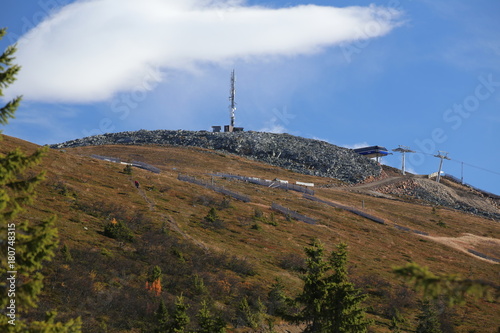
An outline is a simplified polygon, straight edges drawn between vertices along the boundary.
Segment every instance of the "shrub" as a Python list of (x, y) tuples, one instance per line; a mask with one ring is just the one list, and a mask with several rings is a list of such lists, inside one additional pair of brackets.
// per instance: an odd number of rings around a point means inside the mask
[(193, 204), (199, 204), (205, 206), (213, 206), (216, 204), (216, 200), (213, 197), (205, 195), (200, 195), (196, 197), (195, 197), (193, 201)]
[(64, 244), (60, 251), (62, 251), (61, 252), (63, 256), (65, 261), (69, 262), (73, 261), (69, 247), (65, 244)]
[(223, 266), (232, 271), (241, 275), (248, 276), (253, 276), (257, 274), (254, 264), (249, 261), (245, 258), (240, 258), (234, 255), (230, 256), (226, 254), (222, 254), (219, 260), (224, 262)]
[(273, 226), (277, 226), (278, 224), (276, 220), (275, 221), (275, 216), (274, 212), (271, 212), (269, 218), (268, 223)]
[(97, 201), (89, 203), (78, 201), (74, 205), (75, 209), (77, 209), (85, 213), (95, 217), (102, 218), (106, 219), (115, 218), (119, 220), (126, 220), (128, 213), (126, 207), (113, 203), (109, 203), (102, 201)]
[(161, 280), (162, 274), (161, 268), (158, 266), (154, 266), (152, 270), (150, 270), (148, 279), (146, 282), (146, 288), (147, 290), (153, 292), (154, 296), (158, 296), (161, 294), (162, 288)]
[(296, 271), (302, 271), (305, 267), (305, 259), (301, 255), (294, 253), (289, 253), (281, 255), (278, 259), (278, 263), (279, 267), (280, 267), (287, 270)]
[(202, 226), (205, 228), (221, 229), (225, 227), (225, 223), (219, 217), (215, 208), (213, 207), (212, 207), (204, 218), (202, 222)]
[(54, 189), (61, 195), (63, 196), (67, 196), (69, 194), (69, 190), (67, 185), (64, 182), (60, 181), (53, 185)]
[(398, 318), (402, 314), (408, 309), (415, 308), (417, 304), (416, 301), (416, 296), (414, 292), (409, 288), (405, 286), (394, 287), (389, 285), (390, 286), (385, 287), (386, 291), (384, 293), (384, 300), (382, 309), (384, 314), (389, 318), (394, 317)]
[(219, 207), (221, 210), (224, 209), (228, 209), (233, 207), (232, 205), (232, 201), (231, 197), (227, 196), (224, 196), (219, 205)]
[(132, 175), (132, 166), (129, 164), (127, 164), (123, 170), (123, 174), (124, 173), (128, 175)]
[(256, 223), (252, 225), (251, 228), (251, 229), (259, 231), (263, 229), (262, 228), (258, 223)]
[(119, 222), (115, 219), (113, 219), (113, 220), (106, 224), (104, 228), (104, 235), (110, 238), (132, 242), (134, 237), (132, 233), (128, 227), (121, 222)]
[[(271, 225), (276, 226), (278, 225), (276, 221), (275, 220), (275, 216), (273, 212), (272, 211), (268, 219), (263, 211), (259, 208), (255, 208), (254, 213), (253, 217), (252, 215), (252, 220), (256, 222), (258, 221)], [(257, 227), (257, 223), (251, 227), (254, 229), (260, 230), (260, 227)]]
[(446, 228), (447, 226), (447, 225), (441, 218), (437, 223), (438, 226)]

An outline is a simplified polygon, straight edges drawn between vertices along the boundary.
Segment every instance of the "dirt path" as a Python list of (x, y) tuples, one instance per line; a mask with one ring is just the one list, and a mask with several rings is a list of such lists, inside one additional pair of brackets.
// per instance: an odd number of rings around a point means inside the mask
[(180, 234), (182, 237), (203, 249), (203, 250), (207, 251), (209, 250), (208, 246), (204, 243), (196, 239), (182, 230), (179, 226), (177, 222), (171, 216), (163, 214), (161, 214), (161, 215), (171, 228), (173, 230)]
[[(494, 255), (500, 254), (500, 239), (479, 236), (471, 234), (465, 234), (460, 237), (447, 237), (425, 236), (420, 236), (426, 238), (453, 248), (472, 256), (477, 259), (497, 264), (500, 263), (500, 258), (493, 257), (490, 253)], [(481, 253), (481, 251), (488, 252), (488, 255)]]
[(356, 185), (350, 188), (352, 190), (365, 190), (374, 188), (383, 185), (391, 184), (407, 178), (408, 177), (401, 176), (393, 177), (395, 176), (391, 177), (369, 183), (364, 184)]
[(149, 208), (150, 211), (154, 211), (156, 205), (154, 201), (147, 196), (145, 192), (141, 186), (137, 187), (135, 185), (135, 181), (131, 178), (133, 177), (129, 177), (130, 183), (131, 181), (132, 186), (136, 187), (136, 189), (139, 194), (146, 202), (148, 204)]
[[(190, 241), (194, 244), (198, 246), (206, 251), (208, 249), (207, 245), (191, 236), (182, 230), (174, 219), (169, 215), (164, 214), (160, 214), (161, 218), (168, 223), (171, 229), (175, 231), (181, 235), (185, 239)], [(144, 198), (148, 205), (150, 211), (155, 211), (155, 207), (156, 205), (154, 201), (148, 197), (143, 189), (139, 186), (140, 187), (136, 188), (140, 196)], [(130, 178), (131, 184), (135, 187), (134, 179)]]
[(267, 209), (268, 209), (271, 207), (268, 205), (258, 203), (251, 202), (247, 203), (247, 204), (260, 207)]
[[(472, 234), (466, 234), (460, 237), (442, 237), (426, 235), (419, 233), (419, 237), (423, 237), (453, 248), (469, 255), (477, 259), (492, 263), (500, 263), (500, 239), (477, 236)], [(178, 233), (183, 237), (206, 251), (209, 249), (206, 244), (196, 239), (182, 230), (174, 219), (170, 216), (161, 213), (161, 217), (169, 224), (170, 228)], [(366, 184), (358, 185), (349, 189), (355, 191), (360, 190), (364, 192), (383, 185), (392, 184), (409, 177), (399, 176), (392, 177)], [(140, 196), (147, 202), (150, 211), (154, 211), (156, 205), (154, 201), (150, 199), (142, 188), (138, 186), (137, 190)], [(321, 198), (339, 206), (343, 206), (342, 204), (331, 199)], [(250, 203), (251, 205), (264, 208), (270, 208), (266, 205), (257, 203)], [(397, 226), (392, 222), (384, 219), (385, 224), (394, 227)], [(135, 187), (134, 180), (130, 177), (131, 184)], [(301, 195), (299, 192), (295, 194)]]

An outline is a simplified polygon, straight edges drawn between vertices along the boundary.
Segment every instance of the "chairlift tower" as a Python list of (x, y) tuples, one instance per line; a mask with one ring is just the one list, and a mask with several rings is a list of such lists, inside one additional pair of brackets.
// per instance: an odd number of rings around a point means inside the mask
[(438, 155), (434, 155), (434, 157), (436, 157), (440, 158), (440, 161), (439, 168), (436, 180), (439, 184), (440, 181), (442, 168), (443, 162), (444, 159), (451, 160), (448, 156), (448, 152), (440, 151), (438, 151)]
[(401, 152), (402, 154), (402, 174), (405, 175), (405, 153), (415, 153), (415, 151), (411, 150), (409, 147), (405, 146), (399, 145), (399, 148), (394, 149), (391, 151), (397, 152)]

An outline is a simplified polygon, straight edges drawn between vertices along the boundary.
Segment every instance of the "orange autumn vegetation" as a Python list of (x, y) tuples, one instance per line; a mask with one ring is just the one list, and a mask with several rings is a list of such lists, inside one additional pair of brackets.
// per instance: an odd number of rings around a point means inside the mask
[(150, 284), (147, 280), (146, 283), (146, 289), (153, 292), (156, 295), (154, 296), (158, 296), (161, 294), (162, 288), (160, 279), (159, 278), (155, 280)]

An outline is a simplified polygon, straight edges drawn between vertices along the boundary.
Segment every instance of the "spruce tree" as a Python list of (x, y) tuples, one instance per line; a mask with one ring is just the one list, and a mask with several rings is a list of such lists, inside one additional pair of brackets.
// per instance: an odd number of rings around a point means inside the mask
[(197, 316), (200, 329), (196, 331), (199, 333), (226, 333), (226, 325), (224, 321), (219, 317), (214, 317), (211, 313), (209, 309), (207, 301), (203, 300), (201, 306)]
[(285, 293), (285, 286), (280, 278), (276, 278), (274, 283), (271, 286), (271, 288), (268, 294), (268, 312), (270, 315), (287, 316), (291, 315), (290, 304), (289, 306), (290, 301), (289, 297)]
[(240, 302), (237, 313), (237, 325), (240, 326), (246, 326), (250, 327), (257, 330), (258, 324), (255, 319), (255, 316), (248, 302), (248, 301), (247, 297), (243, 297)]
[(159, 306), (155, 314), (157, 325), (156, 333), (157, 332), (164, 332), (168, 329), (168, 325), (169, 317), (168, 310), (162, 298), (160, 302)]
[[(0, 307), (5, 310), (9, 305), (8, 316), (4, 313), (0, 317), (0, 332), (79, 332), (81, 327), (80, 319), (71, 320), (64, 324), (55, 322), (55, 312), (49, 312), (45, 321), (27, 322), (21, 319), (20, 315), (37, 306), (38, 297), (43, 287), (43, 276), (40, 271), (44, 262), (53, 259), (58, 242), (57, 230), (54, 225), (55, 218), (35, 224), (27, 221), (21, 222), (17, 220), (18, 215), (24, 211), (24, 206), (33, 202), (35, 194), (35, 188), (44, 178), (43, 172), (31, 177), (23, 175), (27, 170), (39, 164), (47, 149), (43, 148), (27, 156), (19, 149), (4, 154), (0, 153), (0, 244), (2, 244), (0, 263), (3, 270), (8, 271), (9, 280), (2, 278), (0, 282), (0, 289), (4, 294), (0, 299)], [(0, 56), (0, 96), (4, 96), (2, 91), (15, 81), (15, 77), (21, 67), (13, 64), (16, 45), (8, 47)], [(0, 124), (5, 125), (12, 118), (23, 97), (19, 96), (10, 101), (4, 106), (0, 108)], [(0, 29), (0, 40), (4, 37), (7, 29)], [(11, 291), (15, 284), (15, 295)]]
[(297, 299), (297, 303), (304, 305), (298, 317), (299, 321), (305, 322), (307, 326), (305, 332), (321, 332), (320, 329), (324, 327), (323, 314), (327, 292), (326, 279), (325, 279), (328, 268), (328, 264), (324, 258), (324, 245), (316, 238), (310, 246), (305, 248), (306, 258), (306, 272), (302, 278), (304, 282), (303, 290)]
[[(17, 75), (21, 68), (19, 65), (13, 64), (13, 60), (15, 59), (14, 55), (16, 51), (16, 45), (11, 45), (13, 46), (8, 46), (6, 50), (0, 55), (0, 97), (4, 96), (3, 95), (3, 90), (13, 83), (16, 79), (16, 75)], [(9, 119), (14, 117), (15, 112), (19, 106), (23, 96), (19, 96), (8, 102), (5, 106), (0, 108), (0, 125), (6, 125)], [(3, 29), (0, 29), (0, 40), (4, 37), (7, 31), (4, 27)]]
[(467, 296), (490, 298), (500, 300), (500, 285), (480, 280), (464, 279), (455, 274), (447, 275), (436, 275), (430, 271), (427, 267), (422, 267), (415, 263), (408, 263), (407, 265), (400, 267), (394, 269), (394, 273), (409, 282), (413, 284), (413, 288), (417, 291), (423, 291), (423, 297), (431, 299), (437, 299), (440, 297), (445, 297), (449, 305), (464, 304)]
[(389, 328), (393, 333), (400, 333), (402, 332), (400, 326), (400, 322), (396, 316), (394, 316), (391, 318), (391, 322)]
[(391, 319), (391, 323), (389, 327), (391, 331), (391, 332), (398, 333), (402, 333), (402, 328), (400, 327), (406, 323), (406, 320), (401, 313), (400, 314), (398, 310), (396, 310), (396, 312), (392, 318)]
[(421, 310), (420, 314), (417, 317), (418, 325), (416, 331), (418, 333), (443, 333), (440, 327), (440, 323), (438, 317), (434, 304), (426, 300), (424, 300), (421, 304), (420, 308)]
[(352, 333), (361, 332), (366, 332), (371, 322), (365, 318), (365, 309), (359, 305), (365, 300), (367, 296), (362, 294), (348, 279), (347, 266), (347, 246), (344, 242), (337, 246), (337, 251), (332, 252), (330, 258), (330, 263), (333, 274), (327, 278), (328, 291), (324, 313), (326, 316), (326, 332), (348, 332)]
[(182, 333), (186, 332), (186, 326), (190, 323), (190, 319), (187, 313), (188, 306), (185, 302), (183, 295), (182, 294), (176, 298), (175, 307), (168, 330), (169, 333)]
[(213, 319), (210, 312), (208, 308), (207, 302), (205, 300), (201, 302), (201, 307), (197, 315), (200, 328), (198, 331), (200, 333), (211, 333), (212, 331), (213, 323)]
[(324, 259), (324, 245), (316, 239), (310, 247), (305, 248), (306, 256), (306, 271), (303, 277), (304, 285), (302, 293), (297, 297), (297, 301), (303, 307), (296, 321), (307, 323), (304, 332), (319, 333), (366, 332), (371, 322), (365, 318), (365, 309), (360, 306), (367, 296), (361, 294), (348, 279), (347, 268), (347, 245), (341, 244), (337, 247), (337, 251), (332, 252), (328, 261)]

